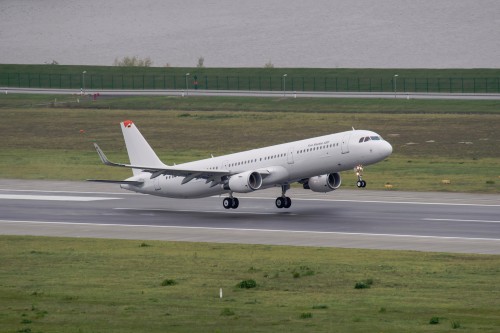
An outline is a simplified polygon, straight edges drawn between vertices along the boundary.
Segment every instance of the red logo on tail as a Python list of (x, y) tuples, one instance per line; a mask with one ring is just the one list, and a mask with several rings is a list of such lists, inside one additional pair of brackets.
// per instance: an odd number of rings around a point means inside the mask
[(123, 122), (124, 126), (124, 127), (129, 128), (132, 126), (133, 122), (130, 120), (126, 120)]

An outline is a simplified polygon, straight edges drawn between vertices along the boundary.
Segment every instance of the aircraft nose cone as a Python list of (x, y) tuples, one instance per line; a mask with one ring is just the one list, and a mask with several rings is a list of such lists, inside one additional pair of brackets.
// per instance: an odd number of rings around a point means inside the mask
[(386, 144), (384, 148), (384, 152), (386, 157), (392, 154), (393, 150), (392, 145), (388, 142), (387, 141), (385, 142)]

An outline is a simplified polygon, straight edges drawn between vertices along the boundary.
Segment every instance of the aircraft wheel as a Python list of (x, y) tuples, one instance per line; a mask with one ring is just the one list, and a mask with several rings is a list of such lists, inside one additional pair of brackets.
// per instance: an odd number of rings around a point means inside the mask
[(275, 203), (277, 208), (281, 208), (280, 209), (284, 207), (285, 205), (285, 201), (283, 197), (277, 197)]
[(365, 188), (366, 186), (366, 181), (363, 180), (362, 183), (362, 187)]
[(363, 181), (357, 181), (356, 186), (357, 184), (358, 189), (359, 188), (363, 187)]
[(223, 202), (223, 206), (225, 209), (229, 209), (232, 208), (233, 204), (233, 202), (234, 202), (232, 198), (228, 197), (224, 198)]
[(233, 209), (237, 209), (239, 205), (239, 199), (237, 198), (233, 198), (232, 200), (232, 204), (231, 208)]
[(283, 198), (285, 199), (284, 209), (285, 208), (290, 208), (292, 203), (291, 199), (288, 197)]

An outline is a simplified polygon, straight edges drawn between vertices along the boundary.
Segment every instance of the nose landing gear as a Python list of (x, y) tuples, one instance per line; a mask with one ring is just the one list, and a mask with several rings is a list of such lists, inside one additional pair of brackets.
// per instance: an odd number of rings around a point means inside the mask
[(358, 180), (356, 183), (356, 184), (358, 188), (362, 188), (366, 187), (366, 180), (365, 182), (362, 178), (363, 170), (363, 166), (361, 165), (357, 165), (355, 169), (356, 175), (358, 179)]

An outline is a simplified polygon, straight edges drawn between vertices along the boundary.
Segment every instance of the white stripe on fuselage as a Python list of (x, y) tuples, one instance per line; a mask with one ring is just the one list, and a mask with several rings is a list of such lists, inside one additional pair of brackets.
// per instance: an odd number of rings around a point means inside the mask
[[(358, 144), (359, 137), (379, 135), (370, 131), (354, 130), (282, 144), (196, 161), (177, 165), (178, 168), (199, 170), (203, 169), (222, 170), (229, 170), (232, 175), (248, 171), (271, 169), (275, 167), (286, 169), (288, 173), (287, 178), (284, 182), (263, 185), (262, 189), (280, 185), (285, 182), (290, 183), (320, 175), (348, 170), (360, 164), (366, 165), (374, 163), (384, 158), (375, 152), (377, 144), (382, 145), (385, 140), (375, 141)], [(134, 179), (139, 178), (145, 182), (139, 192), (161, 196), (181, 198), (196, 198), (227, 193), (220, 185), (213, 187), (203, 179), (195, 179), (182, 185), (183, 176), (161, 176), (150, 180), (150, 173), (144, 173)], [(132, 186), (127, 189), (134, 190)]]

